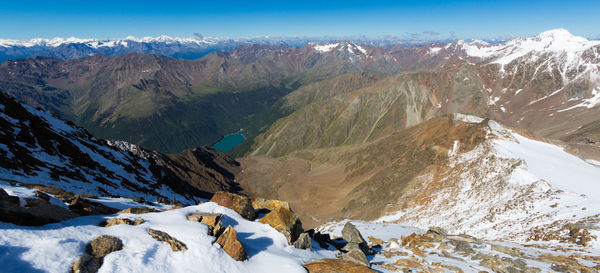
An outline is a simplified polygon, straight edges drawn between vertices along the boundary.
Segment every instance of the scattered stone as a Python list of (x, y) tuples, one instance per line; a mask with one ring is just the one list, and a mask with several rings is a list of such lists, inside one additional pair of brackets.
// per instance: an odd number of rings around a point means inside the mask
[(89, 243), (86, 247), (86, 251), (87, 253), (96, 257), (103, 257), (112, 252), (117, 251), (122, 249), (123, 247), (122, 241), (118, 238), (113, 236), (105, 235), (101, 235), (103, 236), (98, 237)]
[(279, 207), (269, 213), (258, 221), (264, 224), (267, 224), (274, 228), (285, 236), (287, 240), (290, 245), (297, 240), (299, 236), (303, 231), (302, 224), (299, 218), (295, 213), (290, 210), (283, 207)]
[(237, 232), (229, 225), (221, 235), (220, 235), (216, 241), (216, 243), (220, 245), (226, 253), (234, 259), (238, 261), (242, 261), (247, 259), (246, 253), (244, 248), (240, 241), (238, 240), (237, 236)]
[(253, 221), (256, 217), (256, 213), (249, 198), (239, 195), (231, 193), (225, 192), (216, 192), (210, 201), (231, 209), (235, 211), (243, 217), (249, 220)]
[(342, 254), (339, 258), (342, 260), (349, 261), (355, 263), (364, 265), (368, 267), (370, 266), (365, 254), (359, 249), (353, 249), (348, 252), (344, 254)]
[(21, 183), (20, 185), (34, 189), (53, 195), (57, 198), (62, 200), (64, 202), (71, 202), (71, 200), (76, 197), (73, 193), (57, 187), (41, 185), (39, 184), (33, 184)]
[(118, 210), (104, 205), (100, 203), (91, 201), (84, 198), (80, 195), (76, 195), (69, 205), (69, 209), (81, 215), (92, 215), (113, 214), (119, 211)]
[(126, 218), (109, 218), (111, 219), (107, 219), (100, 223), (101, 228), (102, 227), (110, 227), (110, 226), (123, 224), (130, 225), (139, 225), (145, 222), (144, 219), (139, 218), (134, 220), (133, 220)]
[(188, 215), (187, 218), (189, 221), (193, 221), (200, 222), (208, 226), (208, 234), (212, 236), (217, 237), (225, 230), (221, 222), (222, 214), (214, 213), (193, 213), (195, 214)]
[(371, 255), (372, 253), (366, 242), (356, 227), (351, 223), (347, 222), (344, 227), (342, 231), (342, 237), (347, 243), (342, 250), (349, 251), (353, 249), (358, 249), (362, 251), (366, 255)]
[(270, 200), (262, 198), (252, 198), (251, 203), (252, 203), (252, 207), (256, 210), (267, 210), (271, 211), (276, 209), (280, 207), (283, 207), (289, 210), (291, 210), (289, 203), (285, 201), (277, 200)]
[(300, 234), (298, 238), (293, 244), (295, 248), (302, 249), (312, 249), (312, 241), (309, 234), (305, 232), (304, 232)]
[(372, 236), (368, 236), (368, 238), (372, 245), (381, 245), (385, 243), (383, 240), (376, 238)]
[(85, 254), (79, 258), (73, 265), (72, 270), (75, 273), (93, 273), (97, 272), (100, 268), (103, 262), (103, 259), (92, 256), (92, 255)]
[(157, 230), (152, 229), (148, 229), (148, 234), (156, 240), (166, 242), (170, 244), (172, 251), (183, 251), (187, 250), (187, 248), (185, 244), (174, 238), (165, 232)]
[(118, 213), (122, 213), (139, 214), (152, 213), (156, 212), (160, 212), (161, 211), (153, 208), (145, 207), (131, 207), (124, 210), (118, 211)]
[(352, 262), (336, 259), (323, 259), (314, 261), (304, 264), (304, 268), (310, 273), (375, 273), (375, 271), (366, 266)]

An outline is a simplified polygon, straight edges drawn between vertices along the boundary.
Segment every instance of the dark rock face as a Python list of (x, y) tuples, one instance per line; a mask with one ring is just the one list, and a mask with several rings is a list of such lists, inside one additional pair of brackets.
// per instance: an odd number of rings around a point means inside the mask
[(231, 209), (235, 211), (243, 217), (247, 219), (253, 221), (256, 217), (256, 213), (252, 205), (251, 200), (247, 197), (231, 193), (225, 192), (216, 192), (210, 201)]
[(187, 246), (185, 244), (178, 240), (172, 237), (168, 234), (165, 232), (157, 230), (152, 229), (148, 229), (148, 234), (153, 238), (159, 241), (161, 241), (169, 243), (171, 247), (172, 251), (183, 251), (187, 250)]
[(103, 264), (103, 260), (106, 255), (115, 251), (120, 251), (123, 247), (122, 241), (118, 238), (111, 236), (103, 235), (98, 237), (86, 245), (86, 253), (77, 260), (73, 265), (72, 269), (74, 273), (93, 273), (98, 271)]
[(237, 232), (229, 225), (225, 230), (219, 237), (215, 242), (220, 245), (226, 253), (234, 259), (238, 261), (242, 261), (248, 259), (244, 248), (240, 241), (237, 238)]

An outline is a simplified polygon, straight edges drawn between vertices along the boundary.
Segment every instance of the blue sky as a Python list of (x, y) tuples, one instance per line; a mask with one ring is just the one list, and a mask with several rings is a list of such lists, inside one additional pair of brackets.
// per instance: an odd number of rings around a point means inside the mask
[(565, 28), (574, 34), (591, 38), (600, 38), (600, 0), (578, 1), (555, 0), (539, 1), (516, 0), (493, 1), (385, 1), (370, 0), (356, 1), (352, 0), (340, 1), (224, 1), (124, 1), (105, 0), (93, 1), (16, 1), (3, 0), (0, 4), (0, 38), (23, 39), (38, 37), (46, 38), (59, 37), (102, 38), (124, 37), (130, 35), (139, 37), (165, 35), (191, 38), (195, 32), (208, 36), (244, 37), (265, 36), (334, 36), (338, 37), (362, 35), (375, 38), (385, 35), (408, 38), (444, 39), (449, 38), (502, 38), (528, 36), (554, 28)]

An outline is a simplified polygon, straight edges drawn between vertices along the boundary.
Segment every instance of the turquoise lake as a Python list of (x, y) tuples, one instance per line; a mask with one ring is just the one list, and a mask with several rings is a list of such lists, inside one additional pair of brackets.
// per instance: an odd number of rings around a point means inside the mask
[(222, 138), (219, 142), (213, 145), (213, 149), (214, 148), (221, 152), (225, 152), (238, 145), (245, 141), (245, 137), (243, 135), (243, 130), (241, 130), (236, 133), (227, 135)]

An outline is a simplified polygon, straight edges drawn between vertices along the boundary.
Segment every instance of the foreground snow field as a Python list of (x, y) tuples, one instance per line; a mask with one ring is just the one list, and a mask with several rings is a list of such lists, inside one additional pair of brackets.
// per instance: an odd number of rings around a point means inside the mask
[[(85, 244), (101, 235), (112, 235), (121, 239), (124, 246), (122, 250), (107, 255), (99, 272), (280, 272), (306, 272), (302, 266), (305, 262), (321, 258), (335, 257), (334, 252), (323, 250), (300, 250), (288, 245), (285, 237), (269, 226), (261, 223), (248, 221), (232, 210), (219, 206), (214, 203), (206, 203), (199, 205), (157, 213), (137, 214), (120, 214), (119, 217), (127, 217), (132, 219), (143, 218), (146, 222), (138, 226), (126, 225), (119, 225), (108, 227), (101, 227), (97, 224), (110, 216), (92, 216), (80, 217), (59, 223), (38, 227), (26, 227), (0, 222), (0, 272), (69, 272), (73, 264), (84, 252)], [(197, 212), (223, 213), (223, 225), (231, 225), (238, 233), (238, 237), (248, 253), (249, 260), (242, 262), (235, 261), (216, 244), (212, 244), (214, 237), (207, 235), (207, 226), (201, 223), (186, 220), (186, 216)], [(173, 252), (168, 244), (154, 240), (146, 231), (150, 228), (164, 231), (187, 245), (188, 251)]]

